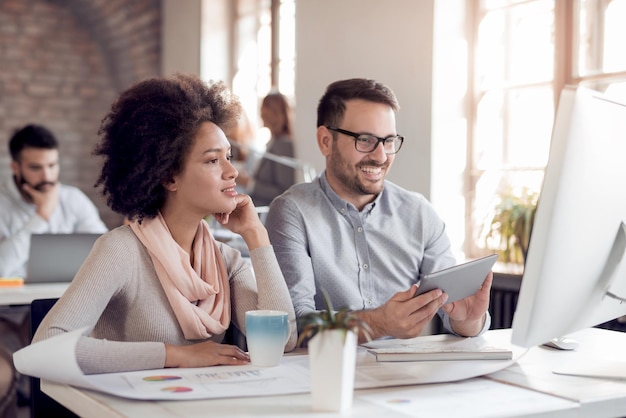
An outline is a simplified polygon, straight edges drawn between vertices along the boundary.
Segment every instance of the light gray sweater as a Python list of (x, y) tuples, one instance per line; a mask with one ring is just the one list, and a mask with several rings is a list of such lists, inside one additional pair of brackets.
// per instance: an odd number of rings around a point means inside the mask
[[(33, 338), (34, 342), (87, 326), (92, 327), (92, 332), (78, 341), (76, 357), (80, 368), (87, 374), (163, 368), (165, 363), (165, 344), (184, 345), (200, 342), (186, 340), (159, 281), (149, 254), (147, 250), (128, 226), (122, 226), (99, 238), (87, 259), (64, 294), (43, 320)], [(288, 312), (292, 328), (292, 334), (286, 346), (286, 352), (294, 349), (297, 338), (293, 306), (284, 280), (271, 246), (259, 248), (250, 252), (254, 274), (250, 265), (237, 250), (218, 242), (219, 249), (224, 258), (230, 281), (232, 322), (245, 334), (245, 311), (257, 309), (274, 309)], [(224, 334), (212, 336), (211, 340), (221, 342)]]

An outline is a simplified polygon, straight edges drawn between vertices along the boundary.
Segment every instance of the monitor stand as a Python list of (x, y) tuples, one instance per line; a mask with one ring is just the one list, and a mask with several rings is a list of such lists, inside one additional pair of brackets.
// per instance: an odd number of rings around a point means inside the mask
[[(610, 253), (600, 278), (600, 282), (604, 288), (603, 297), (609, 298), (619, 301), (620, 303), (626, 303), (626, 292), (625, 288), (626, 280), (626, 274), (624, 270), (626, 262), (623, 258), (626, 251), (626, 224), (622, 221), (619, 227)], [(575, 364), (571, 364), (560, 366), (552, 372), (556, 374), (609, 379), (626, 380), (626, 361), (607, 360), (585, 359), (585, 361)]]
[(576, 340), (566, 337), (557, 337), (541, 345), (565, 351), (576, 350), (580, 344)]
[[(624, 286), (626, 279), (621, 271), (620, 267), (624, 268), (624, 262), (623, 258), (626, 251), (626, 224), (622, 221), (619, 227), (612, 247), (600, 278), (600, 282), (603, 286), (604, 290), (604, 296), (614, 299), (622, 303), (626, 302), (626, 292)], [(617, 288), (619, 285), (621, 288)]]

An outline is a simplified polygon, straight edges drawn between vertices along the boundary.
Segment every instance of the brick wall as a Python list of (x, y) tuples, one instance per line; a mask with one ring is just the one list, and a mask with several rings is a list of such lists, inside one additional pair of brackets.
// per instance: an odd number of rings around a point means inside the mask
[(111, 228), (121, 224), (122, 218), (108, 209), (98, 189), (92, 187), (98, 177), (101, 160), (92, 155), (100, 122), (117, 95), (134, 82), (160, 74), (161, 1), (154, 0), (0, 0), (0, 180), (4, 181), (10, 174), (8, 140), (14, 130), (28, 123), (37, 123), (49, 127), (59, 139), (61, 155), (61, 181), (79, 187), (96, 203), (105, 222)]

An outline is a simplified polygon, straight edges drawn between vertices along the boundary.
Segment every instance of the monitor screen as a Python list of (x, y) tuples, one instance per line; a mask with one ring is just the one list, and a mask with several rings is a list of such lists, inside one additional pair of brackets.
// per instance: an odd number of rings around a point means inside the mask
[(517, 306), (512, 325), (512, 342), (517, 345), (528, 347), (548, 342), (552, 339), (626, 315), (626, 286), (626, 230), (624, 224), (626, 220), (626, 105), (612, 100), (600, 93), (582, 87), (574, 88), (567, 87), (562, 91), (553, 129), (549, 159), (537, 208)]

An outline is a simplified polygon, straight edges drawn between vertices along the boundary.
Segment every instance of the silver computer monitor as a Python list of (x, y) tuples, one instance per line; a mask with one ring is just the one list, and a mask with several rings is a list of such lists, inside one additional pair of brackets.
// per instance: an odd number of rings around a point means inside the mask
[(552, 134), (550, 153), (533, 228), (518, 301), (512, 327), (512, 343), (526, 347), (531, 347), (582, 329), (600, 324), (626, 314), (626, 266), (626, 228), (626, 105), (613, 100), (603, 94), (582, 87), (574, 88), (566, 87), (561, 94)]

